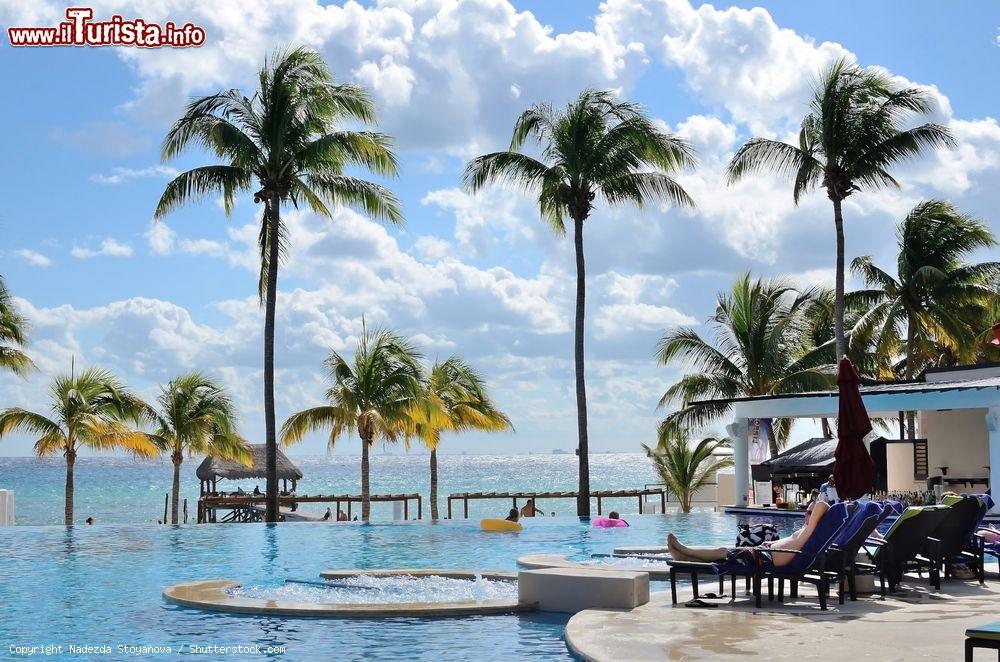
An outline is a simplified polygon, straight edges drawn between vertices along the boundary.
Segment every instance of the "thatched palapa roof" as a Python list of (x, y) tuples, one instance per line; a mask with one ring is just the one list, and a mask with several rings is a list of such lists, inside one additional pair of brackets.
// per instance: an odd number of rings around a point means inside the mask
[[(235, 460), (212, 456), (206, 457), (197, 469), (196, 474), (199, 480), (206, 481), (217, 479), (266, 479), (266, 446), (262, 444), (249, 444), (252, 454), (253, 462), (252, 466), (246, 466)], [(302, 479), (303, 475), (300, 469), (286, 457), (281, 450), (277, 448), (277, 479), (297, 480)]]
[(754, 480), (764, 481), (781, 477), (808, 476), (825, 477), (831, 473), (835, 460), (835, 452), (838, 443), (838, 439), (812, 438), (800, 444), (788, 449), (756, 466), (752, 470)]

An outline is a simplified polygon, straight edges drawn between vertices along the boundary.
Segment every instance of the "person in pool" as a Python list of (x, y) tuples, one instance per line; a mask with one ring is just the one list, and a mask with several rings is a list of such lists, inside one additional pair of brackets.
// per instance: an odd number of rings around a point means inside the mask
[(545, 513), (536, 507), (535, 500), (532, 498), (521, 508), (520, 515), (523, 517), (545, 516)]
[(615, 520), (619, 520), (625, 523), (625, 526), (629, 526), (628, 522), (622, 519), (617, 511), (611, 511), (608, 515), (608, 519)]
[(680, 561), (715, 562), (730, 560), (737, 561), (749, 550), (756, 549), (770, 555), (773, 564), (780, 567), (789, 564), (794, 558), (796, 554), (788, 553), (783, 554), (780, 550), (799, 551), (804, 546), (831, 505), (821, 500), (806, 508), (804, 525), (789, 536), (756, 548), (696, 547), (683, 545), (672, 532), (667, 536), (668, 548), (673, 559)]
[(518, 522), (519, 518), (519, 514), (517, 508), (511, 508), (508, 515), (505, 519), (512, 522)]

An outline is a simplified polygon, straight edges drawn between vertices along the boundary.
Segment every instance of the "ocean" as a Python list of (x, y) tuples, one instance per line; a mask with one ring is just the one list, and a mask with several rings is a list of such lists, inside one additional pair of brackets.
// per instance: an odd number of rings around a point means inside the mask
[[(155, 523), (163, 519), (164, 495), (170, 491), (173, 468), (168, 458), (144, 462), (120, 457), (86, 457), (77, 459), (75, 471), (75, 521), (82, 524), (88, 516), (103, 524)], [(577, 456), (570, 454), (494, 455), (455, 455), (439, 455), (439, 515), (446, 517), (446, 495), (457, 492), (502, 491), (569, 491), (577, 488)], [(59, 525), (63, 523), (65, 465), (62, 458), (0, 457), (0, 489), (13, 489), (16, 496), (16, 518), (18, 526)], [(423, 518), (429, 519), (429, 457), (424, 454), (371, 455), (371, 488), (373, 493), (419, 493), (424, 497)], [(360, 490), (360, 456), (333, 455), (291, 457), (305, 476), (298, 484), (298, 494), (358, 494)], [(629, 489), (660, 482), (645, 454), (594, 454), (590, 459), (592, 489)], [(202, 458), (187, 458), (181, 468), (181, 499), (188, 498), (189, 522), (195, 522), (199, 483), (195, 471)], [(506, 516), (510, 503), (502, 500), (469, 502), (470, 518)], [(575, 514), (574, 499), (539, 501), (538, 508), (562, 516)], [(638, 512), (637, 498), (604, 501), (604, 512), (615, 508), (624, 514)], [(263, 491), (263, 481), (220, 481), (219, 489), (236, 490), (237, 485), (250, 492), (258, 484)], [(393, 515), (391, 504), (373, 504), (372, 520), (391, 520)], [(323, 513), (326, 505), (304, 504), (301, 511)], [(462, 517), (459, 503), (455, 516)]]

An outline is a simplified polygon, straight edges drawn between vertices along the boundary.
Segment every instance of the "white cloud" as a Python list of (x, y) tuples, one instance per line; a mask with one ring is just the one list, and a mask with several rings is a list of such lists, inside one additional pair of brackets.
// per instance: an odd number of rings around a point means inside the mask
[(421, 200), (421, 204), (435, 207), (453, 214), (455, 219), (454, 236), (459, 247), (467, 254), (478, 256), (487, 255), (497, 243), (517, 247), (528, 243), (533, 244), (540, 238), (536, 228), (542, 226), (542, 221), (525, 222), (525, 217), (537, 216), (525, 195), (498, 188), (490, 188), (473, 195), (456, 188), (429, 191)]
[(18, 249), (12, 252), (23, 259), (28, 263), (34, 266), (43, 267), (48, 267), (53, 264), (52, 260), (43, 254), (39, 252), (29, 249)]
[(176, 234), (165, 222), (160, 221), (152, 223), (150, 227), (144, 235), (152, 252), (159, 255), (168, 255), (173, 251)]
[(227, 245), (221, 242), (205, 239), (182, 239), (179, 243), (179, 247), (182, 252), (193, 255), (208, 255), (219, 256), (224, 255), (227, 251)]
[(113, 167), (110, 174), (95, 174), (91, 176), (90, 180), (96, 183), (114, 185), (125, 183), (141, 178), (147, 178), (157, 176), (165, 178), (175, 178), (179, 173), (178, 169), (166, 166), (157, 165), (139, 169), (134, 169), (122, 167)]
[(435, 236), (425, 235), (419, 237), (414, 243), (414, 248), (423, 260), (432, 261), (437, 261), (449, 255), (453, 249), (450, 243)]
[(132, 255), (133, 250), (131, 246), (120, 242), (112, 238), (105, 238), (97, 249), (93, 249), (85, 247), (75, 246), (71, 249), (70, 253), (74, 258), (81, 259), (87, 259), (99, 256), (124, 257), (128, 257)]

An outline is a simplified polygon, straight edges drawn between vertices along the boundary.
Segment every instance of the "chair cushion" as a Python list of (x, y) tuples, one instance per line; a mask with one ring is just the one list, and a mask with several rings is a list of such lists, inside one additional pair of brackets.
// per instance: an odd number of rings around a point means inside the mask
[(668, 565), (679, 570), (703, 571), (707, 573), (714, 573), (715, 569), (713, 563), (707, 562), (701, 562), (672, 560), (672, 559), (666, 561)]
[(1000, 640), (1000, 621), (995, 622), (967, 629), (965, 633), (967, 637), (992, 640)]

